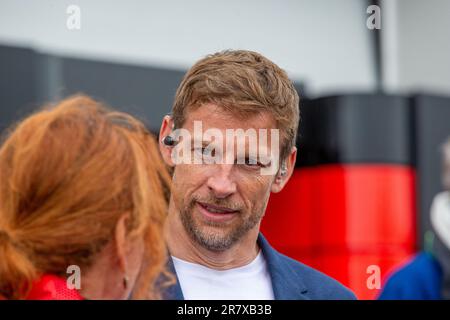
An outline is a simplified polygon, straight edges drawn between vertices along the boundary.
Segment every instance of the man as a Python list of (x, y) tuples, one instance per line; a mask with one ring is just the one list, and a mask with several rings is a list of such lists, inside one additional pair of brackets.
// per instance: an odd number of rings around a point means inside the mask
[(255, 52), (237, 50), (217, 53), (200, 60), (186, 74), (176, 93), (172, 114), (164, 118), (160, 132), (160, 149), (166, 163), (173, 168), (173, 180), (166, 229), (166, 239), (178, 283), (168, 291), (166, 297), (172, 299), (355, 299), (353, 293), (331, 278), (275, 251), (259, 231), (269, 198), (270, 192), (280, 192), (288, 181), (294, 169), (297, 151), (295, 145), (299, 119), (299, 98), (291, 82), (284, 71), (266, 58)]
[(445, 191), (437, 194), (433, 200), (430, 212), (431, 230), (428, 234), (431, 235), (432, 242), (427, 250), (418, 254), (404, 266), (391, 275), (388, 279), (379, 298), (385, 300), (397, 300), (401, 299), (412, 300), (450, 300), (450, 137), (442, 147), (443, 159), (443, 171), (442, 180)]

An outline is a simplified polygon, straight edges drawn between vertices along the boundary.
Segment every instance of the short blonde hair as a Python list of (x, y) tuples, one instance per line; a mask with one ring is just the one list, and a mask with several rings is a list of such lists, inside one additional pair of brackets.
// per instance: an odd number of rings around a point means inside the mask
[(181, 128), (185, 122), (187, 110), (195, 108), (206, 103), (213, 103), (231, 113), (244, 118), (263, 112), (269, 112), (273, 117), (280, 132), (280, 153), (281, 159), (285, 159), (295, 145), (300, 115), (299, 106), (299, 97), (292, 82), (284, 71), (274, 63), (260, 54), (255, 52), (243, 50), (227, 50), (207, 56), (196, 63), (186, 74), (177, 90), (172, 112), (175, 128)]

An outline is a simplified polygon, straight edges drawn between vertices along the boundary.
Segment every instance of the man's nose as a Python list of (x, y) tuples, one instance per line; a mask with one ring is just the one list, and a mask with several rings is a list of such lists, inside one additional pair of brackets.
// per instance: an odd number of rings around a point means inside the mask
[(231, 164), (225, 164), (223, 165), (217, 165), (212, 175), (208, 178), (207, 183), (208, 187), (214, 194), (218, 198), (225, 198), (236, 192), (237, 187), (232, 177), (232, 173), (233, 165)]

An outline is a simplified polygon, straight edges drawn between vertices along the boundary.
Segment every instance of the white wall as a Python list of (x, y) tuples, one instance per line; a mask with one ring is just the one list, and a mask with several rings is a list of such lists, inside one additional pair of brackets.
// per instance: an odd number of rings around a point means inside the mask
[(384, 54), (385, 62), (385, 82), (387, 90), (396, 92), (407, 93), (419, 91), (439, 94), (450, 95), (450, 0), (384, 0), (382, 4), (382, 21), (383, 43), (386, 49)]
[[(287, 70), (293, 79), (306, 81), (310, 93), (314, 95), (333, 93), (339, 91), (370, 90), (374, 88), (375, 83), (369, 31), (366, 27), (366, 0), (234, 0), (224, 1), (202, 0), (138, 1), (76, 0), (0, 0), (0, 43), (34, 47), (41, 51), (71, 56), (186, 69), (204, 55), (226, 48), (239, 48), (255, 50), (265, 55)], [(71, 31), (66, 28), (66, 7), (71, 4), (77, 4), (81, 10), (81, 31)]]

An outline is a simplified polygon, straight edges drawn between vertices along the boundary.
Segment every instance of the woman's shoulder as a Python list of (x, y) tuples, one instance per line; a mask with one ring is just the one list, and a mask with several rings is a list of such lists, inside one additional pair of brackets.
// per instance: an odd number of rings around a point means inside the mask
[(26, 300), (83, 300), (83, 297), (79, 294), (78, 290), (69, 288), (67, 281), (63, 278), (55, 275), (48, 274), (44, 275), (38, 280), (33, 284), (30, 292)]

